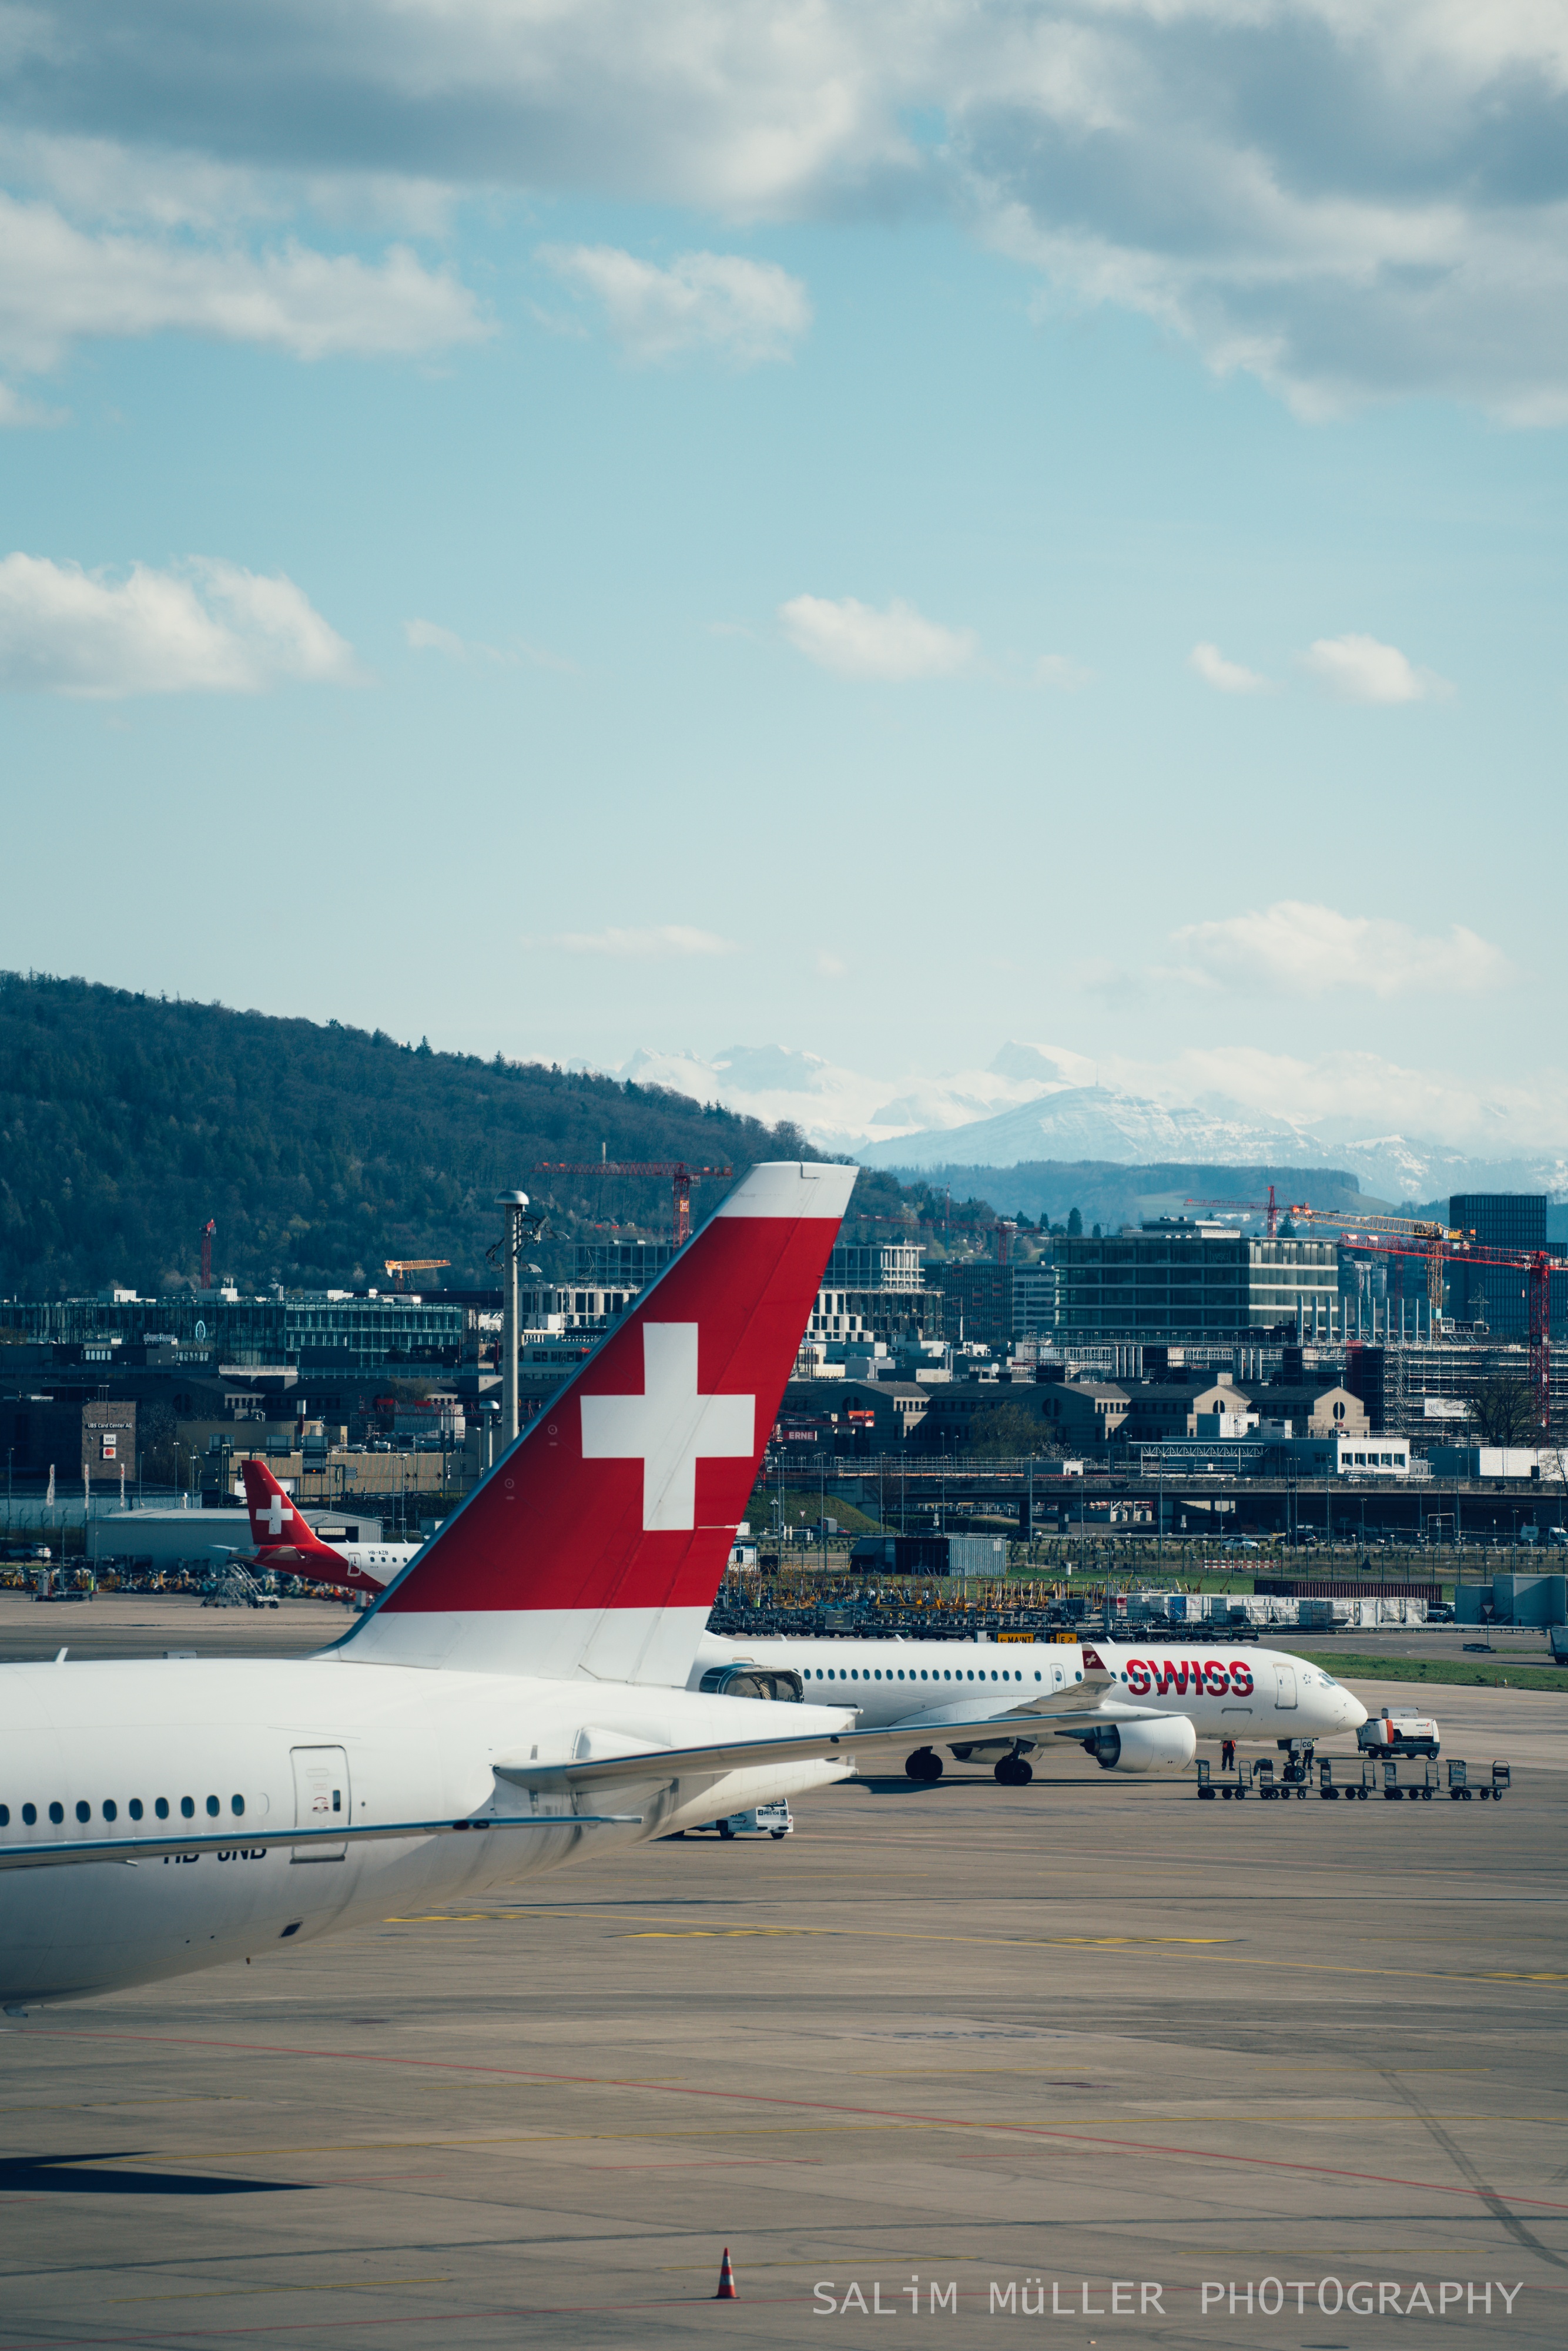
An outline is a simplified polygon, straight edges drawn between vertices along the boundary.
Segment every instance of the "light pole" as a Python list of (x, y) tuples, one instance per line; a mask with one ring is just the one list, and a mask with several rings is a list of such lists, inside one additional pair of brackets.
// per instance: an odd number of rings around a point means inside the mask
[(520, 1189), (498, 1193), (496, 1203), (505, 1210), (506, 1232), (503, 1249), (503, 1446), (509, 1447), (518, 1436), (518, 1265), (522, 1242), (524, 1218), (529, 1206), (528, 1196)]

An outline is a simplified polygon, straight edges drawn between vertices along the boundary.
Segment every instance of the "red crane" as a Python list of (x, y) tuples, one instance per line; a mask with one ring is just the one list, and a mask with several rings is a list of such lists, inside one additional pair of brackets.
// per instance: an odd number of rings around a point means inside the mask
[[(1435, 1228), (1416, 1226), (1407, 1238), (1351, 1227), (1346, 1219), (1344, 1236), (1349, 1246), (1386, 1254), (1418, 1257), (1427, 1264), (1429, 1286), (1436, 1268), (1437, 1313), (1441, 1311), (1443, 1265), (1453, 1262), (1511, 1269), (1525, 1272), (1528, 1278), (1529, 1378), (1539, 1427), (1543, 1437), (1550, 1437), (1551, 1280), (1553, 1266), (1563, 1266), (1545, 1250), (1515, 1251), (1478, 1244), (1462, 1235), (1438, 1228), (1436, 1244), (1425, 1236)], [(1369, 1219), (1368, 1223), (1395, 1223), (1395, 1219)]]
[(215, 1232), (215, 1219), (209, 1218), (201, 1234), (201, 1286), (204, 1290), (209, 1290), (212, 1287), (212, 1255), (213, 1237)]
[[(1398, 1256), (1419, 1258), (1426, 1264), (1429, 1309), (1435, 1327), (1443, 1316), (1446, 1265), (1452, 1261), (1515, 1269), (1527, 1273), (1531, 1389), (1542, 1435), (1550, 1435), (1551, 1274), (1555, 1261), (1547, 1251), (1511, 1251), (1477, 1243), (1469, 1233), (1427, 1220), (1375, 1215), (1359, 1217), (1295, 1203), (1287, 1212), (1308, 1222), (1335, 1227), (1347, 1246)], [(1270, 1184), (1267, 1203), (1189, 1199), (1185, 1205), (1237, 1208), (1267, 1214), (1270, 1237), (1275, 1232), (1275, 1191)]]
[(728, 1167), (689, 1168), (683, 1163), (638, 1163), (601, 1161), (598, 1163), (538, 1163), (532, 1172), (581, 1176), (612, 1176), (667, 1179), (672, 1185), (673, 1225), (675, 1249), (683, 1248), (690, 1236), (690, 1194), (692, 1183), (707, 1179), (728, 1180), (734, 1172)]

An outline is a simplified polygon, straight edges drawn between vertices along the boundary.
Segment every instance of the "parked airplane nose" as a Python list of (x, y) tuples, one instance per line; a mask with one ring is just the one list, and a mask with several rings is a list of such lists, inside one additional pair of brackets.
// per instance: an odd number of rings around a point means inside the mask
[(1343, 1692), (1340, 1714), (1340, 1727), (1346, 1729), (1356, 1730), (1369, 1719), (1368, 1709), (1349, 1692)]

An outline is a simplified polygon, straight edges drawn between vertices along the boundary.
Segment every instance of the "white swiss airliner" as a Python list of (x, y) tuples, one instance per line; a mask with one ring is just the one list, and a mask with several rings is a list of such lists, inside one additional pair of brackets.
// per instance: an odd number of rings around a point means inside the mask
[(96, 1994), (177, 1974), (379, 1918), (390, 1904), (436, 1901), (649, 1839), (844, 1775), (854, 1714), (844, 1705), (791, 1708), (787, 1736), (755, 1701), (687, 1693), (685, 1684), (856, 1175), (853, 1167), (789, 1163), (756, 1166), (345, 1638), (309, 1660), (70, 1662), (0, 1666), (0, 2006)]
[[(1309, 1759), (1315, 1740), (1364, 1724), (1367, 1711), (1350, 1692), (1298, 1656), (1271, 1650), (1145, 1644), (1077, 1644), (761, 1637), (747, 1642), (705, 1633), (688, 1686), (715, 1692), (748, 1690), (815, 1703), (850, 1702), (864, 1729), (897, 1729), (906, 1735), (905, 1771), (914, 1779), (936, 1779), (944, 1768), (938, 1749), (994, 1759), (995, 1776), (1005, 1784), (1024, 1784), (1033, 1776), (1027, 1756), (1051, 1738), (1076, 1739), (1109, 1771), (1179, 1771), (1193, 1760), (1198, 1738), (1294, 1746)], [(1051, 1716), (1035, 1739), (1015, 1724), (1004, 1736), (976, 1735), (974, 1718), (988, 1708), (1000, 1717), (1040, 1709)], [(1082, 1692), (1098, 1672), (1108, 1677), (1089, 1719), (1061, 1720), (1063, 1696)]]
[(382, 1588), (416, 1556), (422, 1546), (414, 1543), (325, 1543), (261, 1459), (251, 1458), (242, 1467), (256, 1568), (354, 1590)]
[[(756, 1166), (344, 1639), (310, 1659), (70, 1662), (0, 1666), (0, 2006), (96, 1995), (378, 1920), (391, 1905), (449, 1900), (591, 1854), (604, 1855), (845, 1775), (861, 1757), (907, 1752), (907, 1729), (855, 1730), (857, 1682), (788, 1710), (684, 1688), (856, 1174), (852, 1167), (785, 1163)], [(1036, 1739), (1049, 1719), (1089, 1728), (1121, 1684), (1086, 1651), (1071, 1685), (1019, 1686), (1012, 1717), (964, 1701), (943, 1713), (943, 1740)]]

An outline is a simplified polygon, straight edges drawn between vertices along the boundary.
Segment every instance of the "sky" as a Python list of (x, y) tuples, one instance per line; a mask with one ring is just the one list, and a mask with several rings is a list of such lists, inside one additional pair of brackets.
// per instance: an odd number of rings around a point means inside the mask
[(1541, 5), (1322, 0), (341, 0), (329, 7), (126, 0), (111, 13), (0, 2), (0, 807), (6, 851), (0, 962), (565, 1063), (784, 1046), (890, 1084), (987, 1069), (1007, 1039), (1039, 1039), (1144, 1092), (1513, 1152), (1568, 1148), (1560, 890), (1568, 349), (1568, 19)]

